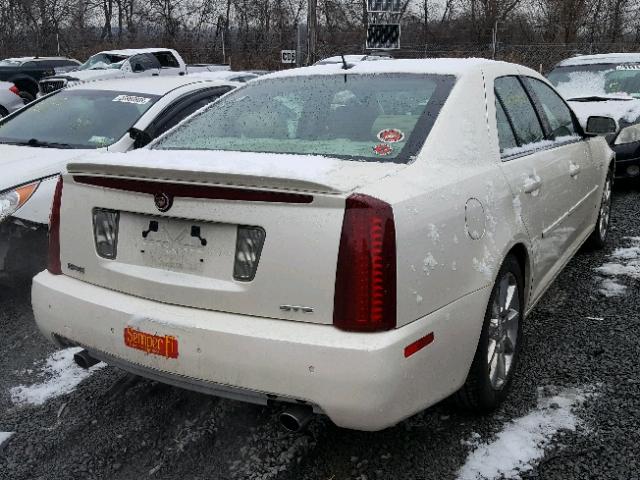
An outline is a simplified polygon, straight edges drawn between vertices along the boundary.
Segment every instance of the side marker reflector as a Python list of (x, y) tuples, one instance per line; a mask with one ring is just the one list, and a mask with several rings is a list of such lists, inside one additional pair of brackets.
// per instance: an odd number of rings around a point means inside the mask
[(434, 341), (434, 333), (432, 332), (405, 347), (404, 354), (405, 358), (407, 358), (430, 344)]

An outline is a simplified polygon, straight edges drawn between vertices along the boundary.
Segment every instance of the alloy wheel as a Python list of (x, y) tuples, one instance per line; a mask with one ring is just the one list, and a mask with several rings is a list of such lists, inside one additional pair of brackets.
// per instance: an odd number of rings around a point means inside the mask
[(506, 383), (513, 364), (518, 338), (520, 315), (520, 297), (517, 279), (513, 273), (506, 271), (499, 281), (497, 290), (493, 301), (489, 326), (489, 337), (487, 355), (489, 378), (492, 388), (499, 391)]
[(611, 178), (609, 174), (606, 180), (604, 188), (603, 193), (599, 216), (599, 221), (598, 225), (600, 237), (604, 240), (606, 236), (609, 224), (610, 218), (611, 196), (612, 191)]

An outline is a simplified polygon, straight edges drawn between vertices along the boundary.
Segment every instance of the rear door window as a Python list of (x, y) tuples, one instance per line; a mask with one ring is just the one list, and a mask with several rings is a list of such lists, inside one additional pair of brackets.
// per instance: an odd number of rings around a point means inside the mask
[(157, 60), (161, 66), (161, 67), (166, 68), (179, 68), (180, 66), (177, 60), (171, 52), (156, 52), (152, 54)]
[(142, 66), (143, 70), (141, 71), (146, 71), (155, 69), (159, 69), (161, 68), (159, 63), (153, 55), (149, 54), (140, 54), (135, 56), (131, 58), (130, 63), (135, 72), (134, 65), (138, 64)]
[(518, 147), (518, 145), (510, 122), (502, 106), (501, 102), (497, 99), (496, 104), (497, 127), (500, 149), (501, 152)]
[(496, 79), (495, 84), (495, 93), (498, 101), (504, 109), (504, 111), (513, 129), (518, 146), (518, 150), (513, 149), (507, 149), (502, 153), (506, 155), (511, 155), (524, 152), (535, 148), (535, 144), (545, 140), (545, 135), (540, 120), (531, 100), (518, 78), (511, 76)]
[(543, 82), (533, 78), (525, 78), (525, 80), (531, 88), (539, 103), (549, 123), (550, 129), (550, 136), (554, 139), (565, 137), (572, 137), (578, 135), (571, 112), (569, 108), (559, 95)]

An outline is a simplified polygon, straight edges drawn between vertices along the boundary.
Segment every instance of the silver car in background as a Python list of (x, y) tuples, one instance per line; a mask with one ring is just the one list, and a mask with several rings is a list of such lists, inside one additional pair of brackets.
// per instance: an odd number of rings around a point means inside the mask
[(0, 118), (4, 117), (23, 107), (24, 103), (23, 99), (19, 95), (19, 90), (13, 83), (7, 82), (0, 82)]

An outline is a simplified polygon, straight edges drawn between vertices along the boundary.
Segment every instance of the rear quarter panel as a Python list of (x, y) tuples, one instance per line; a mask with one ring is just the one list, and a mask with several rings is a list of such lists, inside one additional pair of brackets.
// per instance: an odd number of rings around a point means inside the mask
[[(459, 79), (415, 162), (400, 173), (368, 187), (366, 193), (389, 201), (393, 206), (397, 230), (398, 326), (404, 325), (435, 311), (473, 292), (486, 289), (475, 319), (458, 319), (469, 323), (471, 337), (477, 341), (491, 287), (507, 252), (517, 243), (528, 245), (528, 238), (509, 187), (498, 166), (499, 156), (493, 130), (489, 128), (482, 72), (478, 70)], [(472, 230), (476, 230), (480, 239), (471, 239)]]

